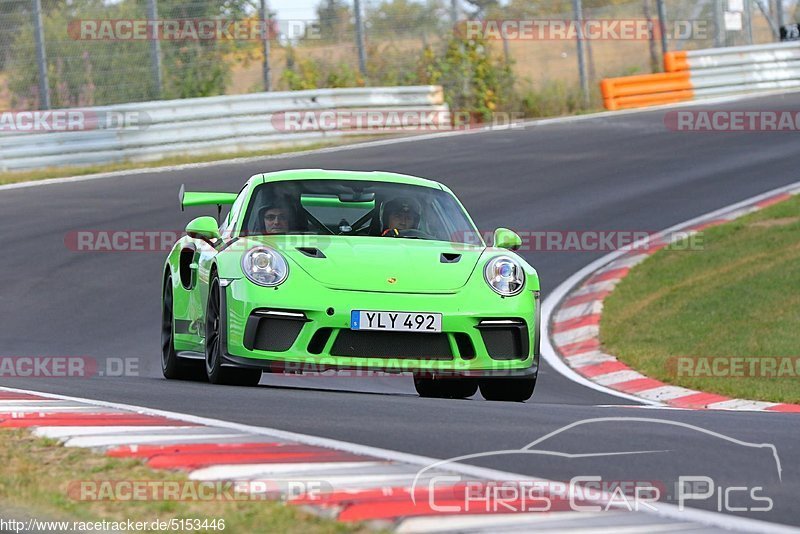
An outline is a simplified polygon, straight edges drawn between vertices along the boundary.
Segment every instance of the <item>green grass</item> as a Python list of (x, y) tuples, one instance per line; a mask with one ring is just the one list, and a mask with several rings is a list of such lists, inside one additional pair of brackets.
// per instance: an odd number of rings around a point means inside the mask
[(294, 147), (284, 147), (267, 150), (226, 153), (212, 153), (203, 155), (175, 156), (152, 161), (135, 162), (131, 161), (115, 163), (81, 166), (52, 167), (32, 170), (0, 172), (0, 185), (14, 183), (64, 177), (81, 176), (108, 172), (207, 162), (221, 161), (238, 158), (267, 156), (339, 146), (377, 139), (382, 136), (358, 135), (360, 136), (347, 136), (346, 138)]
[(34, 438), (28, 431), (1, 429), (0, 434), (0, 500), (5, 507), (24, 511), (25, 516), (51, 520), (82, 521), (139, 521), (168, 520), (172, 518), (225, 519), (225, 532), (343, 533), (348, 532), (366, 532), (366, 528), (358, 524), (345, 524), (307, 514), (296, 508), (273, 501), (238, 501), (234, 502), (210, 501), (95, 501), (79, 500), (67, 491), (72, 481), (186, 481), (185, 475), (175, 472), (148, 469), (140, 460), (110, 458), (86, 449), (62, 447), (53, 440)]
[(770, 377), (676, 376), (673, 357), (800, 357), (800, 197), (794, 197), (767, 209), (704, 231), (701, 250), (661, 250), (633, 269), (605, 302), (601, 323), (600, 336), (605, 351), (646, 375), (672, 384), (734, 397), (768, 401), (800, 403), (800, 378), (793, 376)]

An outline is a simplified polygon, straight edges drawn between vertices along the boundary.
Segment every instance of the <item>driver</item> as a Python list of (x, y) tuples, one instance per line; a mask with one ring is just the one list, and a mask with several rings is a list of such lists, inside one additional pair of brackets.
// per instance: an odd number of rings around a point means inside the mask
[(290, 228), (294, 226), (294, 219), (292, 210), (286, 204), (277, 203), (262, 208), (260, 217), (263, 221), (265, 234), (280, 234), (288, 232)]
[(397, 237), (401, 231), (418, 229), (420, 221), (421, 208), (419, 203), (415, 199), (407, 197), (399, 197), (385, 203), (382, 208), (381, 222), (382, 226), (382, 236)]

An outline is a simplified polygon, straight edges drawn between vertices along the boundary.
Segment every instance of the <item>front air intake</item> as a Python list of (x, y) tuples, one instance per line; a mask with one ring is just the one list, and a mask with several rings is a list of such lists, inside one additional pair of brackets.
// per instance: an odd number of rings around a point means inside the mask
[(271, 310), (256, 310), (249, 317), (245, 328), (244, 345), (248, 350), (255, 350), (275, 352), (284, 352), (290, 349), (299, 335), (304, 325), (308, 320), (303, 313)]
[(451, 360), (453, 356), (447, 334), (366, 331), (348, 330), (340, 330), (334, 342), (331, 352), (333, 356), (344, 356), (370, 358), (392, 358), (430, 360)]

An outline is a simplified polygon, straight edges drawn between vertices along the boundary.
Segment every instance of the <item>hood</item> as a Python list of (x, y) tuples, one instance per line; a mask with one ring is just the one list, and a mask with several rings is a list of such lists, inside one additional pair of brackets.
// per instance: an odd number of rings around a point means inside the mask
[(451, 292), (463, 287), (469, 279), (485, 247), (479, 246), (414, 239), (367, 237), (322, 236), (269, 236), (257, 240), (275, 248), (285, 255), (293, 266), (298, 266), (320, 283), (333, 289), (406, 293), (428, 293)]

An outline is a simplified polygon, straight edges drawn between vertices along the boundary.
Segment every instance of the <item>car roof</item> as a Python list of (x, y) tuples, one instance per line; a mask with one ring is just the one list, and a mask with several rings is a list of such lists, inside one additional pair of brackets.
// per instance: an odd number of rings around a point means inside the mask
[(380, 171), (365, 172), (361, 171), (310, 169), (294, 169), (254, 175), (250, 180), (255, 183), (261, 183), (294, 180), (340, 180), (380, 182), (386, 182), (427, 187), (442, 190), (446, 189), (438, 182), (423, 178), (403, 174)]

